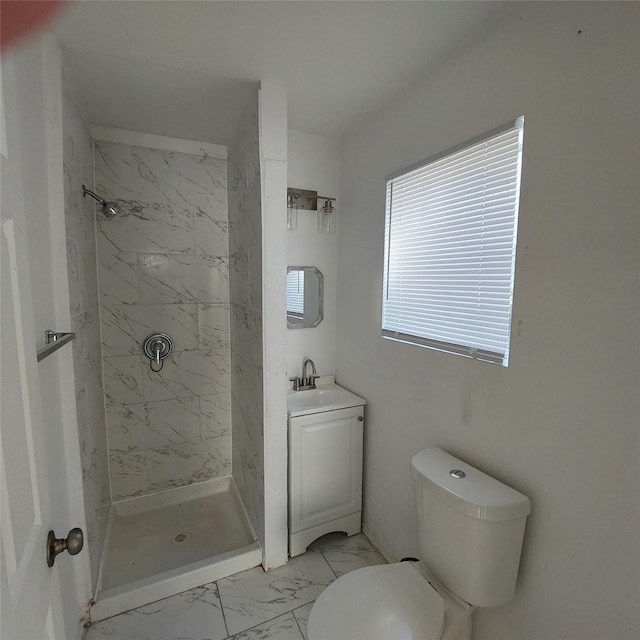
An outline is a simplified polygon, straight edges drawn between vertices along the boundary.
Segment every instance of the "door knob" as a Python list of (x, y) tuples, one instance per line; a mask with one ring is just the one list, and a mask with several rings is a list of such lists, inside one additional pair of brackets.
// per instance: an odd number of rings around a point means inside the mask
[(49, 567), (53, 567), (56, 556), (66, 550), (72, 555), (78, 554), (83, 549), (83, 533), (81, 529), (77, 527), (70, 530), (67, 538), (57, 539), (53, 530), (50, 529), (47, 540), (47, 563)]

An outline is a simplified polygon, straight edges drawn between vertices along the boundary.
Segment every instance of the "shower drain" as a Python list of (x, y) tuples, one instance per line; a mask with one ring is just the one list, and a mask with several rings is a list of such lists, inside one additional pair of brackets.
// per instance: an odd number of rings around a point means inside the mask
[(185, 533), (179, 533), (173, 537), (172, 542), (176, 544), (179, 544), (185, 542), (189, 536)]

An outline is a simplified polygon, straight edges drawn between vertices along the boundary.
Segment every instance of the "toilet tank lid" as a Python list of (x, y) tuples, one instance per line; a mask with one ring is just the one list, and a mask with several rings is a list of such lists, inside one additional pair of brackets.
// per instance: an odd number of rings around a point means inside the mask
[(509, 520), (524, 517), (531, 511), (529, 498), (521, 493), (438, 448), (428, 448), (414, 455), (411, 464), (414, 479), (440, 499), (464, 514), (476, 519), (491, 521)]

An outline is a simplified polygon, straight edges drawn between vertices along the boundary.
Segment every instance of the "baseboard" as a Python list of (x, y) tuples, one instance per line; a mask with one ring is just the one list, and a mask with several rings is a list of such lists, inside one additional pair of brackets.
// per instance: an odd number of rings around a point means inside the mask
[(362, 531), (372, 544), (381, 554), (387, 561), (389, 563), (394, 563), (399, 562), (400, 559), (394, 554), (386, 544), (382, 543), (377, 535), (363, 522), (362, 525)]

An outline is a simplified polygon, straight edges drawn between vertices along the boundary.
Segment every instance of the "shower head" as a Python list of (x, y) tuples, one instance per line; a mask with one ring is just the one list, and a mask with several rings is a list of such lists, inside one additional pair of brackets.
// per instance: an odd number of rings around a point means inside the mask
[(89, 195), (101, 204), (102, 208), (102, 212), (106, 219), (111, 219), (119, 213), (119, 206), (114, 202), (109, 202), (102, 198), (101, 198), (93, 192), (87, 189), (86, 189), (85, 185), (82, 185), (83, 193), (83, 197)]

